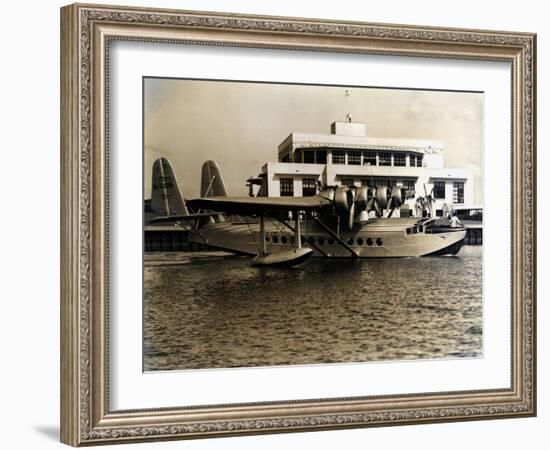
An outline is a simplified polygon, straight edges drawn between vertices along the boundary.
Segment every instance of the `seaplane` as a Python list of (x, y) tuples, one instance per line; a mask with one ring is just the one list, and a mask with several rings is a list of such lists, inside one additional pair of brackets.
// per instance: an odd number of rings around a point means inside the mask
[(185, 201), (181, 195), (172, 167), (165, 157), (154, 162), (153, 171), (151, 208), (157, 215), (149, 220), (150, 224), (170, 223), (188, 230), (190, 244), (250, 256), (252, 266), (296, 266), (311, 257), (334, 258), (383, 258), (457, 255), (464, 242), (466, 231), (463, 227), (453, 228), (437, 224), (431, 211), (423, 217), (392, 217), (402, 203), (401, 188), (381, 186), (376, 187), (320, 186), (316, 195), (303, 197), (228, 196), (219, 168), (214, 161), (206, 161), (202, 166), (201, 197)]

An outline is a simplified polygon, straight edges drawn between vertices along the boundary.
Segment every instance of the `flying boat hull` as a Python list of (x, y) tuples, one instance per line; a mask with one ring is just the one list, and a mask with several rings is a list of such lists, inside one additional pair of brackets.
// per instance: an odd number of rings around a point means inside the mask
[[(346, 258), (350, 257), (371, 258), (418, 257), (424, 256), (456, 255), (465, 241), (466, 232), (464, 228), (433, 230), (418, 218), (385, 219), (373, 219), (362, 225), (356, 224), (353, 230), (342, 232), (338, 235), (341, 242), (313, 221), (302, 222), (302, 241), (305, 248), (312, 249), (312, 257)], [(240, 224), (226, 222), (206, 224), (197, 232), (191, 232), (190, 241), (199, 245), (228, 251), (240, 254), (257, 255), (259, 246), (259, 224)], [(275, 255), (279, 252), (289, 252), (295, 247), (294, 234), (290, 229), (286, 229), (279, 223), (266, 223), (265, 227), (266, 253)]]

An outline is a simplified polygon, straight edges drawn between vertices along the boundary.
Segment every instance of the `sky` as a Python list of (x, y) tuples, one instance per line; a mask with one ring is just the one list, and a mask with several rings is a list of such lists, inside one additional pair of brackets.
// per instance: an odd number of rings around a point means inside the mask
[[(230, 195), (247, 195), (246, 178), (259, 174), (263, 165), (269, 161), (277, 161), (278, 146), (291, 132), (330, 133), (330, 124), (335, 121), (344, 121), (349, 111), (353, 121), (366, 123), (368, 136), (384, 138), (409, 138), (441, 140), (444, 144), (444, 166), (451, 168), (470, 168), (474, 174), (474, 203), (482, 204), (483, 94), (445, 91), (427, 91), (362, 87), (275, 84), (244, 82), (177, 79), (144, 78), (144, 198), (150, 198), (152, 165), (156, 158), (165, 157), (171, 161), (184, 198), (199, 197), (201, 168), (204, 161), (214, 159), (218, 164)], [(344, 96), (347, 88), (349, 97)]]

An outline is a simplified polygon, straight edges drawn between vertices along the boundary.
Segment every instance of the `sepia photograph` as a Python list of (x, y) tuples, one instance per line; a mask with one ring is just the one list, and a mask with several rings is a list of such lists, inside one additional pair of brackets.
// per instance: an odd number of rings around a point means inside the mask
[[(321, 431), (423, 424), (435, 433), (439, 423), (462, 422), (459, 427), (497, 430), (496, 421), (537, 416), (537, 298), (536, 124), (537, 36), (524, 25), (477, 21), (466, 13), (463, 23), (405, 15), (393, 22), (356, 9), (339, 19), (333, 7), (321, 17), (309, 17), (310, 8), (294, 15), (263, 15), (257, 11), (220, 12), (122, 6), (74, 4), (61, 8), (60, 27), (60, 170), (60, 188), (60, 317), (60, 358), (57, 370), (60, 395), (60, 441), (73, 446), (223, 437), (294, 433)], [(480, 440), (475, 432), (461, 448)]]
[(483, 357), (482, 237), (482, 153), (483, 93), (348, 86), (332, 86), (145, 77), (143, 83), (144, 159), (144, 228), (143, 367), (145, 371), (253, 367)]

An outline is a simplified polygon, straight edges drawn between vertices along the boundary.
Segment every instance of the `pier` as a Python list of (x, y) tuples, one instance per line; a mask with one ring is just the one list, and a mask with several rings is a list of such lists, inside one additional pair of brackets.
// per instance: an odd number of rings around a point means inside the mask
[(481, 222), (475, 221), (462, 221), (467, 230), (465, 241), (465, 245), (482, 245), (483, 241), (483, 227)]
[(146, 226), (144, 230), (144, 246), (145, 252), (160, 252), (183, 251), (189, 251), (190, 249), (187, 230), (178, 227), (158, 226)]

